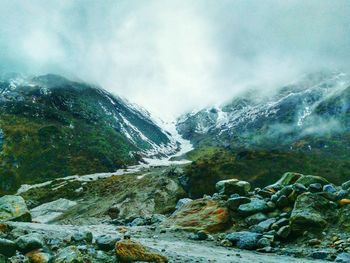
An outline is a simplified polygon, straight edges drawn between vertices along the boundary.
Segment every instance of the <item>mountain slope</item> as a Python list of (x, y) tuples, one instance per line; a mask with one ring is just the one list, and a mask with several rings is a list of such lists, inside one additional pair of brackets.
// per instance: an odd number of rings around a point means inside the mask
[(321, 175), (326, 177), (332, 181), (340, 182), (350, 177), (349, 151), (350, 147), (350, 83), (346, 75), (342, 73), (320, 73), (305, 76), (299, 80), (283, 87), (271, 94), (264, 94), (257, 91), (250, 91), (234, 99), (229, 103), (219, 107), (213, 107), (181, 116), (178, 121), (177, 126), (179, 133), (194, 144), (196, 149), (187, 155), (195, 161), (188, 173), (192, 181), (203, 187), (210, 181), (231, 177), (237, 177), (251, 181), (257, 186), (272, 182), (277, 178), (280, 173), (290, 170)]
[(0, 192), (13, 192), (21, 183), (32, 183), (69, 175), (113, 171), (123, 166), (137, 163), (144, 157), (164, 156), (172, 154), (178, 150), (179, 145), (170, 135), (154, 123), (148, 113), (120, 98), (113, 96), (101, 88), (82, 83), (74, 82), (56, 75), (47, 75), (31, 78), (22, 78), (18, 76), (4, 77), (0, 82)]

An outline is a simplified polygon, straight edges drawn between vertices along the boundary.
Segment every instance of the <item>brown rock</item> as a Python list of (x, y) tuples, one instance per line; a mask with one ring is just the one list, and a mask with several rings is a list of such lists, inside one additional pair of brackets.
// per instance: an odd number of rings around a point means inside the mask
[(118, 259), (122, 262), (133, 262), (137, 261), (150, 262), (154, 262), (161, 263), (168, 262), (168, 259), (164, 256), (154, 252), (142, 245), (142, 244), (135, 241), (129, 240), (124, 239), (124, 240), (119, 241), (116, 243), (115, 250), (116, 255)]
[(27, 257), (29, 258), (30, 262), (35, 263), (46, 263), (51, 262), (51, 255), (47, 253), (45, 253), (39, 250), (35, 250), (26, 254)]
[(197, 199), (192, 202), (185, 205), (173, 215), (166, 220), (163, 224), (164, 226), (169, 227), (186, 230), (192, 231), (196, 231), (203, 230), (209, 233), (217, 232), (226, 229), (229, 225), (229, 213), (227, 208), (219, 201), (215, 200)]
[(338, 201), (338, 202), (340, 206), (349, 205), (350, 203), (350, 199), (342, 199)]

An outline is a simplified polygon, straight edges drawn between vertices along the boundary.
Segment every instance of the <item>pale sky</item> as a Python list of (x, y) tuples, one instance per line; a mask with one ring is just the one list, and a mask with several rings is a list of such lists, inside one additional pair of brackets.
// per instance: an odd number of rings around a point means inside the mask
[(131, 101), (137, 103), (164, 119), (170, 119), (191, 110), (222, 102), (231, 98), (237, 93), (252, 86), (264, 89), (269, 89), (290, 81), (302, 74), (324, 69), (341, 69), (348, 72), (350, 57), (350, 1), (344, 0), (262, 0), (178, 0), (174, 1), (158, 0), (153, 1), (91, 0), (33, 0), (29, 1), (15, 0), (0, 0), (0, 70), (37, 74), (55, 73), (97, 84), (117, 95), (125, 97)]

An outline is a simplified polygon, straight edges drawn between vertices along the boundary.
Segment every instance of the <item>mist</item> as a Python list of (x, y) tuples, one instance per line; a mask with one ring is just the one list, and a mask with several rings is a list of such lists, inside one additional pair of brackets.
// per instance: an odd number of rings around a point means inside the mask
[(111, 92), (137, 103), (163, 119), (171, 119), (183, 113), (209, 105), (223, 102), (251, 87), (267, 92), (295, 79), (300, 75), (322, 70), (336, 70), (349, 71), (350, 51), (350, 1), (345, 0), (273, 1), (246, 0), (238, 1), (194, 1), (183, 0), (177, 1), (109, 1), (78, 0), (74, 1), (38, 1), (0, 0), (0, 71), (10, 71), (32, 74), (58, 73), (73, 79), (81, 80), (97, 84)]

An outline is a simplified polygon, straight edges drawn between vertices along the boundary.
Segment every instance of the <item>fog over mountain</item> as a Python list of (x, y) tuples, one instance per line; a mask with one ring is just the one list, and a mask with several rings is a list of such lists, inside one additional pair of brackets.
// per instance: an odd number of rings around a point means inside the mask
[(292, 1), (254, 1), (250, 0), (234, 1), (70, 1), (30, 1), (0, 0), (0, 70), (35, 74), (56, 73), (80, 80), (92, 82), (102, 86), (111, 92), (125, 97), (143, 106), (164, 119), (175, 117), (190, 110), (225, 101), (250, 86), (268, 90), (290, 81), (301, 75), (325, 69), (348, 71), (350, 58), (350, 2), (345, 0), (333, 1), (328, 0)]

